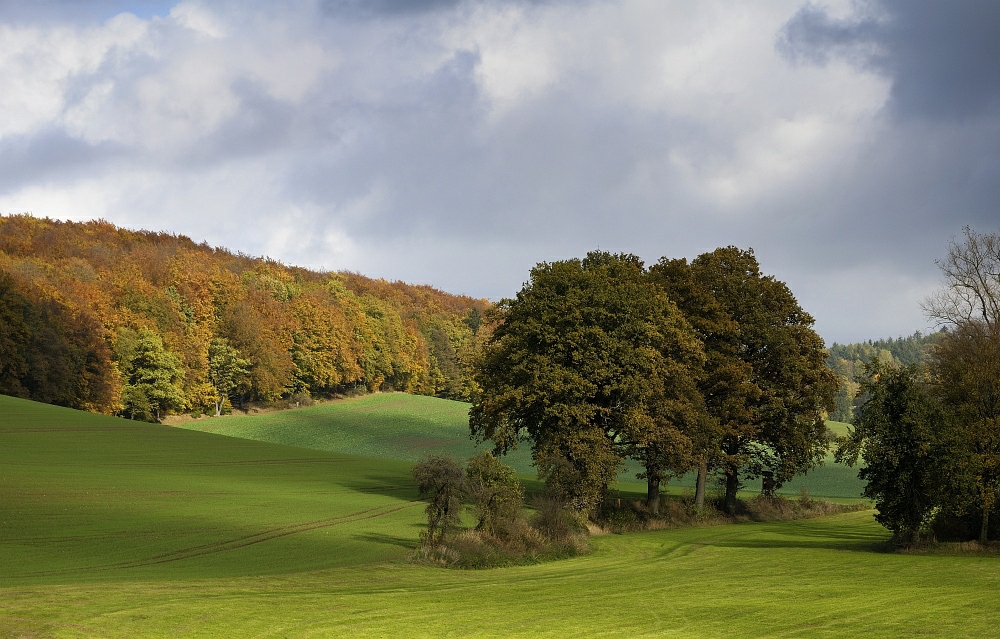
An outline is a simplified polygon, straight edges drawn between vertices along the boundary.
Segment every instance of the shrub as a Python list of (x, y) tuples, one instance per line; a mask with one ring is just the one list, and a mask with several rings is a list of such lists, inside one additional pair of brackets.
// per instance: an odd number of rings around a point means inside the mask
[(473, 510), (479, 520), (476, 529), (494, 536), (503, 537), (516, 532), (523, 517), (524, 491), (512, 468), (499, 461), (489, 452), (484, 451), (478, 454), (469, 461), (466, 471), (469, 495), (473, 500)]
[(413, 469), (413, 476), (417, 483), (420, 496), (430, 498), (426, 511), (428, 518), (428, 530), (420, 534), (424, 545), (433, 547), (443, 542), (447, 533), (460, 523), (462, 499), (466, 492), (465, 476), (461, 467), (455, 460), (445, 456), (432, 455), (418, 462)]

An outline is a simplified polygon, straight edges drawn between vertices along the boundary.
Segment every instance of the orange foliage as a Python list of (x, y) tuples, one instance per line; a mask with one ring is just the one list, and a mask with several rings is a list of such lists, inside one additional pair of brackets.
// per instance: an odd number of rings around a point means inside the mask
[(74, 373), (79, 397), (54, 399), (52, 393), (27, 390), (11, 381), (19, 393), (104, 412), (118, 411), (121, 386), (111, 357), (120, 328), (152, 330), (184, 365), (184, 394), (190, 407), (203, 407), (210, 396), (208, 378), (208, 346), (215, 337), (224, 337), (252, 364), (245, 393), (234, 402), (269, 401), (297, 392), (328, 396), (352, 387), (386, 388), (464, 398), (468, 387), (459, 358), (474, 342), (470, 313), (476, 317), (490, 305), (487, 301), (447, 294), (430, 287), (370, 279), (355, 273), (323, 273), (210, 247), (180, 235), (122, 229), (102, 220), (74, 223), (18, 215), (0, 217), (0, 276), (6, 274), (13, 294), (33, 308), (49, 308), (51, 312), (33, 312), (32, 318), (62, 326), (47, 338), (88, 344), (94, 356), (86, 371)]

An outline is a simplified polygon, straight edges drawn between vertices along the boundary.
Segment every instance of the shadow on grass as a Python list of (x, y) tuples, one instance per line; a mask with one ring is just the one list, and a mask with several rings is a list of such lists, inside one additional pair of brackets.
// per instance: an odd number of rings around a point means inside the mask
[(752, 535), (743, 535), (715, 541), (711, 541), (706, 544), (721, 547), (762, 549), (767, 548), (835, 549), (856, 552), (885, 552), (886, 540), (866, 526), (836, 526), (824, 525), (814, 520), (800, 520), (802, 521), (781, 522), (780, 525), (766, 528)]
[(363, 534), (353, 535), (353, 539), (360, 541), (371, 543), (387, 545), (391, 545), (412, 550), (416, 548), (418, 544), (418, 538), (410, 538), (373, 532)]
[(357, 480), (344, 482), (342, 486), (361, 493), (374, 494), (408, 500), (416, 500), (418, 496), (415, 484), (409, 476), (383, 474), (373, 475), (363, 476)]

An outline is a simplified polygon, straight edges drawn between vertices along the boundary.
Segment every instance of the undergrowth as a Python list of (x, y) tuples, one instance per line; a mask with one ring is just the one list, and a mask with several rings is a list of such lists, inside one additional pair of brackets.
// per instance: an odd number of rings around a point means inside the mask
[(662, 499), (659, 514), (653, 515), (642, 500), (608, 500), (595, 518), (595, 523), (606, 533), (622, 533), (702, 525), (713, 525), (751, 521), (758, 522), (780, 521), (809, 518), (867, 509), (867, 505), (863, 503), (847, 505), (835, 504), (827, 500), (812, 499), (804, 492), (800, 499), (791, 499), (781, 496), (769, 496), (761, 495), (738, 501), (735, 516), (724, 513), (718, 500), (709, 500), (703, 508), (696, 509), (692, 495)]
[(557, 500), (547, 496), (540, 496), (533, 502), (534, 513), (529, 519), (521, 512), (511, 519), (500, 522), (490, 531), (478, 527), (453, 533), (438, 543), (423, 543), (415, 552), (413, 557), (415, 561), (448, 567), (478, 569), (532, 564), (571, 557), (586, 553), (589, 547), (586, 526), (576, 515)]

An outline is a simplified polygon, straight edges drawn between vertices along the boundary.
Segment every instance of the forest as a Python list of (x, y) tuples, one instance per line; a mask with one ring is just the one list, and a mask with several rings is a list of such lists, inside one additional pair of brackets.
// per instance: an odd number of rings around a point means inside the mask
[(180, 235), (122, 229), (104, 221), (77, 223), (15, 215), (0, 217), (0, 393), (58, 405), (150, 421), (174, 412), (221, 413), (231, 408), (323, 397), (362, 391), (391, 390), (468, 400), (471, 386), (462, 358), (467, 357), (489, 301), (447, 294), (431, 287), (378, 280), (347, 272), (319, 272), (209, 246)]
[(861, 387), (858, 380), (864, 377), (864, 366), (874, 359), (884, 364), (899, 366), (908, 366), (924, 363), (930, 355), (931, 347), (947, 334), (947, 327), (937, 332), (924, 335), (919, 331), (905, 337), (881, 339), (849, 344), (839, 344), (835, 342), (828, 348), (827, 366), (837, 375), (840, 384), (836, 399), (836, 408), (830, 415), (830, 420), (851, 423), (855, 418), (855, 402)]

